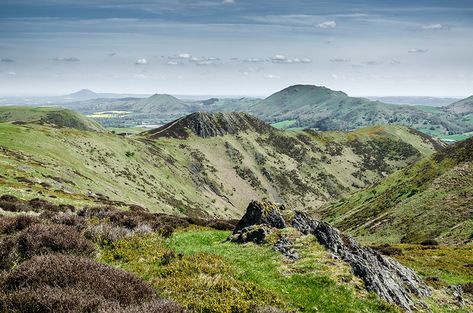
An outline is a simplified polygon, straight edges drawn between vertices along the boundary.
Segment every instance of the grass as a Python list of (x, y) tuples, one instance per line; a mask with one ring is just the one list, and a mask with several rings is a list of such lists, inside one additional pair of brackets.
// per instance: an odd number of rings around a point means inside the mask
[[(119, 242), (117, 245), (103, 248), (101, 260), (132, 272), (149, 281), (164, 295), (172, 298), (184, 305), (199, 312), (248, 312), (254, 304), (261, 306), (271, 306), (286, 309), (298, 309), (302, 312), (397, 312), (397, 309), (378, 300), (375, 296), (356, 289), (357, 284), (345, 283), (340, 281), (355, 281), (346, 267), (334, 262), (329, 255), (314, 240), (303, 238), (299, 244), (303, 251), (304, 259), (289, 265), (281, 255), (268, 245), (260, 246), (249, 244), (242, 246), (224, 241), (231, 232), (195, 229), (177, 232), (169, 241), (153, 236), (141, 238), (137, 237)], [(168, 264), (163, 256), (172, 251), (175, 256)]]
[(467, 267), (466, 264), (473, 264), (473, 248), (471, 245), (463, 246), (426, 246), (401, 244), (394, 246), (402, 249), (403, 254), (394, 256), (403, 264), (412, 268), (425, 279), (434, 276), (440, 278), (444, 285), (457, 284), (463, 284), (473, 281), (473, 267)]

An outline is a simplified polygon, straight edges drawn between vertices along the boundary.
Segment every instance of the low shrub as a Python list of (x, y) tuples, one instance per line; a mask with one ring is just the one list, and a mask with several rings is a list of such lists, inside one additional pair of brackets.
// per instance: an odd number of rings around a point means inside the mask
[(43, 199), (37, 198), (26, 201), (17, 198), (17, 197), (10, 195), (4, 195), (0, 197), (0, 208), (6, 211), (17, 212), (25, 212), (29, 211), (40, 212), (48, 211), (55, 212), (75, 212), (75, 207), (71, 205), (63, 205), (65, 204), (57, 205), (55, 204)]
[(155, 300), (148, 303), (141, 304), (124, 307), (118, 305), (106, 306), (102, 306), (98, 311), (98, 313), (184, 313), (187, 311), (175, 302), (168, 300)]
[(103, 219), (108, 218), (113, 212), (117, 212), (120, 210), (116, 208), (110, 206), (106, 206), (104, 207), (86, 207), (80, 210), (77, 214), (79, 216), (86, 218), (97, 217), (95, 218)]
[(17, 241), (14, 236), (7, 236), (0, 238), (0, 270), (8, 270), (13, 267), (16, 262), (18, 258), (17, 247)]
[[(61, 288), (66, 296), (69, 290), (79, 290), (87, 300), (93, 300), (99, 297), (109, 301), (114, 301), (123, 306), (137, 304), (154, 300), (156, 296), (154, 289), (149, 285), (143, 282), (136, 277), (122, 270), (116, 269), (111, 267), (83, 257), (63, 255), (53, 255), (37, 256), (23, 263), (6, 276), (2, 286), (4, 291), (7, 295), (17, 293), (23, 290), (31, 291), (27, 294), (34, 294), (39, 292), (32, 292), (33, 290), (38, 291), (45, 288)], [(62, 303), (70, 301), (68, 297), (58, 297), (57, 301)]]
[(402, 249), (395, 247), (392, 246), (388, 244), (382, 244), (384, 245), (375, 246), (371, 246), (371, 248), (375, 250), (384, 255), (390, 256), (397, 255), (403, 255)]
[(103, 245), (110, 244), (129, 236), (132, 232), (128, 229), (124, 227), (120, 227), (114, 226), (107, 224), (102, 223), (97, 225), (88, 225), (84, 231), (84, 236), (88, 239), (98, 244)]
[(73, 313), (96, 312), (101, 305), (107, 305), (114, 304), (114, 302), (107, 303), (106, 299), (93, 293), (92, 291), (83, 290), (75, 288), (63, 288), (47, 286), (41, 286), (37, 288), (23, 288), (4, 294), (0, 299), (0, 308), (4, 307), (2, 312), (27, 313), (51, 313), (55, 312), (68, 313)]
[(81, 237), (80, 233), (72, 226), (52, 224), (35, 224), (25, 229), (19, 234), (18, 241), (18, 250), (24, 259), (28, 259), (36, 255), (51, 253), (61, 253), (78, 255), (89, 256), (95, 251), (94, 246), (88, 241)]
[(0, 216), (0, 234), (12, 234), (23, 230), (31, 225), (40, 223), (42, 221), (36, 217), (25, 215), (19, 215), (15, 216)]
[(473, 295), (473, 282), (469, 282), (467, 283), (462, 285), (462, 288), (463, 292), (468, 293)]
[(423, 241), (420, 243), (422, 246), (438, 246), (439, 244), (436, 240), (432, 239), (428, 239)]
[(81, 231), (82, 230), (86, 227), (86, 222), (84, 218), (79, 216), (75, 214), (65, 214), (59, 213), (61, 214), (56, 214), (50, 218), (50, 221), (55, 224), (60, 224), (70, 226), (74, 226), (77, 230)]

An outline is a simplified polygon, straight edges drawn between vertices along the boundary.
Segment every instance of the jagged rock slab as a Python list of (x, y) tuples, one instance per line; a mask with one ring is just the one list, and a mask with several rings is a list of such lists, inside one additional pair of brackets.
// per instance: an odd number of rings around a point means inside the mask
[(417, 274), (409, 268), (404, 266), (395, 260), (381, 255), (371, 248), (362, 246), (354, 239), (342, 233), (325, 222), (314, 220), (306, 214), (301, 212), (296, 212), (296, 215), (292, 223), (293, 227), (305, 234), (313, 234), (322, 245), (348, 263), (352, 266), (354, 273), (364, 281), (367, 289), (375, 292), (383, 299), (389, 302), (394, 303), (409, 311), (416, 306), (412, 299), (411, 294), (419, 296), (430, 296), (430, 291), (427, 286)]

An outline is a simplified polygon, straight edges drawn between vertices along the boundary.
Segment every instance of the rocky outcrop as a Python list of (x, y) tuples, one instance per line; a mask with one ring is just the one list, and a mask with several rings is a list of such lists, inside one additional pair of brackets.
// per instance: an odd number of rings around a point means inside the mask
[(364, 281), (367, 289), (376, 292), (380, 297), (389, 302), (397, 304), (407, 310), (411, 310), (415, 305), (411, 295), (422, 296), (430, 296), (430, 291), (427, 286), (417, 274), (408, 268), (391, 258), (381, 255), (376, 251), (368, 247), (364, 247), (351, 237), (347, 236), (331, 226), (327, 223), (314, 220), (306, 214), (301, 212), (296, 212), (296, 216), (292, 222), (293, 226), (305, 234), (313, 234), (321, 244), (333, 253), (351, 265), (354, 273)]
[(221, 113), (196, 112), (167, 124), (163, 126), (148, 132), (150, 138), (168, 137), (179, 138), (183, 139), (188, 137), (190, 133), (203, 138), (222, 136), (228, 134), (235, 134), (246, 131), (252, 131), (261, 133), (273, 130), (271, 126), (263, 121), (248, 114), (239, 112)]
[(262, 202), (252, 201), (248, 206), (245, 214), (238, 223), (235, 228), (233, 232), (234, 234), (249, 226), (256, 225), (266, 224), (272, 227), (281, 229), (286, 227), (285, 221), (281, 214), (279, 208), (281, 207), (271, 202), (261, 201)]
[[(230, 240), (243, 243), (250, 241), (261, 243), (265, 241), (254, 234), (269, 234), (271, 228), (285, 228), (287, 223), (304, 234), (311, 234), (315, 236), (317, 241), (336, 256), (351, 265), (354, 274), (363, 280), (367, 289), (378, 294), (380, 298), (397, 305), (408, 311), (414, 309), (417, 304), (412, 296), (430, 296), (430, 291), (428, 287), (416, 273), (393, 259), (382, 255), (368, 247), (364, 247), (351, 237), (344, 234), (327, 223), (317, 220), (302, 212), (294, 212), (291, 216), (291, 221), (285, 221), (276, 204), (265, 202), (253, 202), (249, 205), (245, 214), (236, 227)], [(298, 256), (291, 243), (287, 238), (281, 237), (274, 247), (290, 258), (296, 259)], [(259, 240), (254, 240), (255, 236)]]

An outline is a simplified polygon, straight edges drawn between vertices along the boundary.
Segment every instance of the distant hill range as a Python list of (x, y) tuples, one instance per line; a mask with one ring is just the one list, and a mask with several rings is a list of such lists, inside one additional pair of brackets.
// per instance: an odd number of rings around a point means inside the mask
[[(204, 100), (183, 100), (167, 94), (156, 94), (149, 97), (143, 97), (98, 93), (85, 89), (66, 96), (49, 99), (48, 103), (56, 103), (97, 119), (104, 126), (122, 127), (145, 123), (146, 124), (162, 125), (195, 112), (246, 112), (269, 123), (276, 123), (279, 128), (309, 128), (317, 130), (350, 130), (380, 124), (398, 124), (411, 127), (433, 136), (444, 138), (458, 134), (467, 134), (473, 131), (473, 97), (455, 102), (447, 106), (438, 107), (438, 98), (415, 97), (382, 98), (386, 100), (404, 100), (408, 102), (422, 102), (431, 106), (394, 104), (357, 97), (352, 97), (341, 91), (335, 91), (325, 87), (309, 85), (295, 85), (284, 89), (262, 100), (253, 98), (211, 98)], [(105, 119), (103, 115), (94, 115), (95, 112), (121, 111), (119, 115), (108, 114)], [(442, 99), (444, 104), (449, 99)]]
[(379, 124), (400, 124), (422, 130), (436, 130), (447, 134), (462, 133), (473, 130), (473, 124), (468, 121), (463, 121), (457, 114), (444, 110), (435, 110), (405, 105), (399, 105), (389, 104), (378, 101), (373, 101), (363, 98), (350, 97), (342, 91), (334, 91), (328, 88), (308, 85), (295, 85), (278, 92), (250, 107), (249, 112), (269, 122), (291, 121), (291, 127), (313, 128), (320, 130), (347, 130)]
[(426, 97), (418, 96), (387, 96), (381, 97), (367, 96), (368, 99), (375, 101), (380, 101), (382, 102), (402, 105), (425, 106), (442, 107), (447, 106), (455, 102), (460, 100), (460, 98), (444, 97), (430, 97), (424, 96)]

